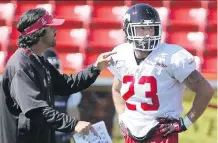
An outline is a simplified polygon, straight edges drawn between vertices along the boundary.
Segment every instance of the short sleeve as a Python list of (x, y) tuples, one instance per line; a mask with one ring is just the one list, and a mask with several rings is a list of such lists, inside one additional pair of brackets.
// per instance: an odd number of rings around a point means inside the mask
[(183, 48), (180, 49), (178, 49), (173, 55), (172, 53), (171, 63), (172, 67), (171, 71), (174, 78), (177, 79), (181, 84), (196, 68), (196, 63), (193, 55)]
[(114, 75), (114, 77), (121, 81), (122, 81), (121, 76), (117, 70), (115, 66), (111, 65), (108, 67), (108, 68), (110, 72)]
[[(117, 66), (119, 62), (119, 61), (116, 54), (112, 56), (110, 64), (108, 67), (109, 71), (112, 73), (114, 77), (121, 81), (122, 81), (120, 71), (118, 70), (119, 66), (118, 68)], [(115, 51), (114, 49), (113, 51)]]
[(28, 70), (19, 70), (15, 75), (12, 80), (11, 85), (11, 93), (13, 97), (14, 97), (21, 109), (24, 114), (25, 114), (31, 110), (39, 108), (48, 106), (47, 102), (45, 100), (45, 95), (41, 92), (39, 88), (34, 81), (34, 71), (33, 73), (30, 69)]

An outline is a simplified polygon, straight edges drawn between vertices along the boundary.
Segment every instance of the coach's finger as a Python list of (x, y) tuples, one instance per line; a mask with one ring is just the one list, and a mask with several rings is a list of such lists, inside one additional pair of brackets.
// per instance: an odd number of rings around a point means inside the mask
[(103, 58), (106, 58), (117, 53), (118, 52), (112, 51), (111, 52), (107, 52), (103, 53)]

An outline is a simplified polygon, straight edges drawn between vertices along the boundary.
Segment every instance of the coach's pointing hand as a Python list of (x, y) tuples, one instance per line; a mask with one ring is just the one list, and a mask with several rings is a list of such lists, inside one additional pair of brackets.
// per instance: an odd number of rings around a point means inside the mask
[(94, 66), (98, 68), (99, 70), (103, 70), (108, 67), (108, 64), (109, 66), (111, 59), (112, 61), (111, 56), (117, 53), (115, 52), (107, 52), (100, 54), (97, 59), (95, 63), (94, 62)]

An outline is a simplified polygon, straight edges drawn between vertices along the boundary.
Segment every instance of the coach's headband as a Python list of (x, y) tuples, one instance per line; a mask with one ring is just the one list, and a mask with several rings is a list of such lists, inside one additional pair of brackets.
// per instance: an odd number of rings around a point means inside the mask
[(44, 15), (33, 24), (28, 27), (24, 30), (25, 31), (21, 33), (24, 35), (27, 35), (32, 33), (36, 31), (45, 26), (58, 26), (63, 24), (65, 20), (66, 19), (59, 19), (53, 18), (47, 11)]

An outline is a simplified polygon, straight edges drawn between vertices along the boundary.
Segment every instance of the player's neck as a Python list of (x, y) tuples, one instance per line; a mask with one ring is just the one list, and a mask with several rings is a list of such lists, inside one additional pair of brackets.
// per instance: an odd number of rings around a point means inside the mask
[(137, 59), (145, 59), (150, 53), (151, 52), (143, 51), (135, 50), (134, 52)]

